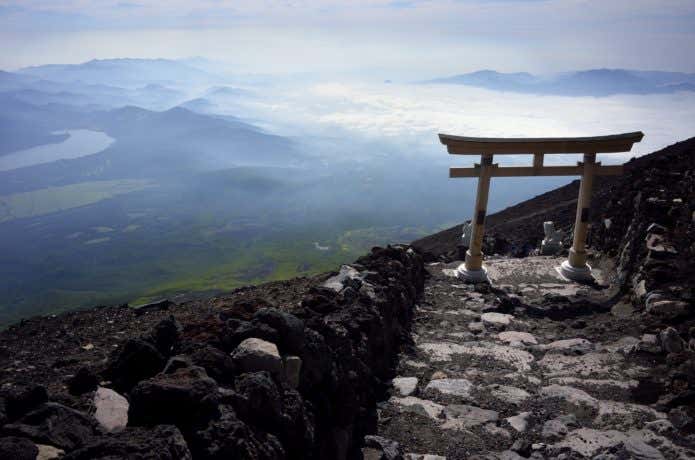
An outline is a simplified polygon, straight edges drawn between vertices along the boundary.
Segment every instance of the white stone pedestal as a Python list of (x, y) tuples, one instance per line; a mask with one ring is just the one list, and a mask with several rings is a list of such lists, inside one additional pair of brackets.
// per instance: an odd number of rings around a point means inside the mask
[(456, 270), (458, 277), (464, 280), (469, 281), (475, 283), (484, 282), (488, 282), (487, 271), (484, 266), (478, 270), (468, 270), (463, 262)]
[(591, 267), (587, 264), (584, 265), (584, 267), (575, 267), (570, 265), (569, 261), (565, 260), (557, 270), (563, 277), (571, 281), (582, 282), (591, 282), (595, 280), (592, 274)]

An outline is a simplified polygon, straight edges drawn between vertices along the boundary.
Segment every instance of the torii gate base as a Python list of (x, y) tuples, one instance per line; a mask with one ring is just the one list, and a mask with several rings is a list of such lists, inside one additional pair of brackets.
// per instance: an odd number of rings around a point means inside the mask
[[(596, 162), (596, 153), (613, 153), (630, 151), (634, 143), (641, 141), (644, 133), (637, 132), (608, 136), (572, 138), (476, 138), (439, 134), (440, 141), (445, 144), (450, 154), (481, 155), (481, 162), (472, 168), (450, 168), (450, 178), (478, 177), (478, 184), (474, 216), (472, 223), (470, 247), (466, 253), (465, 262), (457, 270), (459, 277), (472, 282), (487, 282), (487, 272), (483, 265), (482, 245), (490, 182), (492, 177), (547, 176), (563, 176), (580, 175), (581, 179), (573, 237), (573, 243), (568, 259), (557, 268), (560, 274), (570, 280), (580, 282), (592, 282), (591, 267), (587, 264), (586, 239), (589, 222), (590, 201), (594, 175), (622, 175), (622, 165), (614, 166), (604, 166)], [(534, 154), (534, 162), (532, 167), (500, 167), (492, 162), (494, 154)], [(544, 154), (570, 154), (584, 153), (584, 159), (575, 166), (543, 166)]]
[(557, 269), (558, 273), (565, 278), (571, 281), (584, 282), (584, 283), (594, 281), (591, 267), (586, 263), (583, 267), (573, 267), (566, 259)]
[(477, 270), (468, 270), (464, 262), (456, 269), (457, 276), (462, 279), (473, 283), (477, 283), (484, 282), (488, 281), (487, 270), (484, 266)]

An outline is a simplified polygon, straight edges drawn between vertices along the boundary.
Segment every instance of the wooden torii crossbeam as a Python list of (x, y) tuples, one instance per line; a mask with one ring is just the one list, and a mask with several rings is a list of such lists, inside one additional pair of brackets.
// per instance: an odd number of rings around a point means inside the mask
[[(563, 262), (559, 270), (562, 275), (571, 280), (580, 281), (592, 280), (591, 269), (587, 264), (586, 242), (593, 177), (597, 175), (622, 175), (623, 165), (605, 166), (596, 161), (596, 153), (614, 153), (630, 151), (634, 143), (642, 141), (643, 135), (642, 131), (622, 134), (592, 137), (554, 138), (489, 138), (467, 137), (439, 134), (440, 142), (447, 146), (448, 153), (460, 155), (481, 155), (480, 163), (468, 168), (452, 167), (450, 171), (450, 178), (463, 178), (478, 177), (478, 184), (472, 228), (470, 247), (466, 253), (465, 262), (457, 269), (460, 277), (473, 281), (483, 281), (488, 278), (483, 265), (482, 245), (490, 182), (492, 177), (549, 176), (567, 176), (580, 175), (581, 179), (573, 238), (573, 244), (567, 261)], [(533, 154), (533, 165), (522, 167), (500, 167), (492, 162), (494, 154)], [(576, 166), (544, 166), (544, 154), (581, 154), (584, 153), (583, 162), (578, 162)]]

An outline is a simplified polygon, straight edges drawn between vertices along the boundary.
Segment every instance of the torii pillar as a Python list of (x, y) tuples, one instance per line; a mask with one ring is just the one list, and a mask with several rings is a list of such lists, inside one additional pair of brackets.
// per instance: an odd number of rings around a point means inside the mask
[[(584, 282), (592, 280), (591, 267), (587, 264), (586, 243), (593, 179), (597, 175), (622, 175), (623, 165), (611, 166), (603, 166), (596, 161), (596, 153), (613, 153), (630, 151), (634, 142), (640, 142), (643, 137), (641, 131), (608, 136), (565, 138), (479, 138), (455, 136), (440, 134), (439, 138), (450, 154), (481, 155), (481, 162), (470, 168), (450, 168), (450, 178), (478, 177), (478, 185), (474, 212), (470, 247), (466, 254), (465, 261), (457, 270), (459, 277), (474, 282), (487, 281), (487, 275), (483, 262), (482, 244), (491, 177), (547, 176), (582, 176), (578, 199), (572, 246), (568, 258), (558, 269), (561, 275), (570, 280)], [(494, 154), (534, 154), (533, 166), (525, 167), (500, 167), (492, 162)], [(565, 154), (584, 153), (584, 159), (575, 166), (543, 166), (544, 154)]]

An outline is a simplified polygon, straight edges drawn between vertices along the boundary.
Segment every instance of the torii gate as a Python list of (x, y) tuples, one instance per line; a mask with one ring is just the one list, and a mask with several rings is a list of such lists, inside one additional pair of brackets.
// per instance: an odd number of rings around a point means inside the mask
[[(572, 247), (569, 252), (568, 260), (562, 263), (558, 270), (565, 278), (576, 281), (588, 281), (592, 279), (591, 267), (587, 265), (586, 239), (593, 179), (594, 175), (620, 175), (623, 171), (623, 165), (602, 166), (596, 159), (597, 153), (614, 153), (630, 151), (634, 143), (642, 141), (643, 135), (642, 131), (615, 135), (592, 137), (558, 138), (485, 138), (465, 137), (439, 134), (440, 142), (447, 146), (448, 154), (474, 155), (481, 154), (481, 162), (470, 168), (450, 167), (450, 178), (462, 178), (479, 177), (470, 246), (466, 254), (465, 263), (458, 267), (458, 276), (473, 281), (484, 281), (488, 278), (483, 263), (482, 245), (490, 182), (492, 177), (547, 176), (582, 176), (578, 200)], [(492, 162), (494, 154), (534, 154), (533, 166), (523, 167), (500, 167)], [(544, 154), (584, 154), (584, 162), (578, 162), (576, 166), (543, 166)]]

